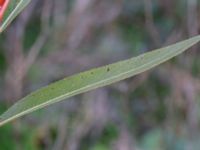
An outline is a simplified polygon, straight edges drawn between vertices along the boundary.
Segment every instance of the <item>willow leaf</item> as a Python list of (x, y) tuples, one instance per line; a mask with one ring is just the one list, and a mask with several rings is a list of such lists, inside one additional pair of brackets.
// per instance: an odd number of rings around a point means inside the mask
[(105, 86), (143, 72), (152, 68), (162, 63), (183, 52), (195, 44), (200, 41), (200, 36), (196, 36), (187, 40), (156, 50), (146, 53), (136, 57), (115, 63), (98, 68), (94, 69), (71, 76), (64, 79), (56, 82), (46, 87), (40, 89), (25, 97), (21, 100), (15, 104), (4, 113), (0, 117), (0, 126), (12, 120), (46, 106), (60, 101), (78, 94), (94, 89)]
[(32, 0), (10, 0), (9, 4), (4, 16), (2, 21), (0, 25), (0, 33), (7, 28), (7, 27), (16, 17), (30, 2)]

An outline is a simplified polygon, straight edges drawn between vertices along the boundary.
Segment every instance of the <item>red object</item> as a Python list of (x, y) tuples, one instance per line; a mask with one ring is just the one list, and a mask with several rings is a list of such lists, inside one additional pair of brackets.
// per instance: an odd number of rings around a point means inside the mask
[(2, 20), (5, 12), (8, 6), (10, 0), (0, 0), (0, 22)]

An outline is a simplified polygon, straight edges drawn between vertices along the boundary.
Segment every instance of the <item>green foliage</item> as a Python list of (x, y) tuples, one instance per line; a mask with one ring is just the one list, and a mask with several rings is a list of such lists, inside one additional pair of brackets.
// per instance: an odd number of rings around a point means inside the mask
[[(61, 137), (60, 146), (66, 149), (73, 143), (77, 143), (78, 149), (101, 150), (116, 149), (115, 146), (128, 146), (128, 143), (121, 142), (121, 140), (130, 140), (133, 144), (129, 149), (152, 150), (185, 150), (189, 148), (193, 150), (198, 150), (200, 146), (199, 128), (198, 123), (200, 118), (199, 91), (199, 87), (200, 61), (198, 54), (198, 47), (195, 47), (187, 54), (175, 59), (151, 72), (146, 73), (102, 90), (97, 91), (71, 98), (72, 100), (40, 110), (23, 119), (20, 119), (6, 126), (0, 127), (0, 150), (17, 150), (21, 149), (36, 150), (42, 150), (51, 148), (56, 146)], [(25, 31), (21, 36), (23, 40), (16, 41), (21, 46), (24, 59), (42, 32), (42, 18), (40, 13), (45, 13), (51, 15), (52, 27), (53, 32), (49, 34), (50, 40), (47, 40), (40, 52), (35, 62), (27, 72), (24, 81), (18, 84), (23, 86), (23, 95), (28, 92), (38, 88), (45, 84), (52, 82), (66, 74), (70, 74), (86, 67), (95, 66), (123, 58), (129, 55), (138, 55), (158, 45), (165, 44), (190, 35), (195, 35), (190, 30), (195, 30), (195, 26), (191, 29), (189, 25), (195, 24), (195, 17), (198, 13), (197, 8), (193, 9), (193, 5), (190, 6), (190, 1), (169, 1), (165, 3), (155, 0), (151, 1), (152, 5), (152, 22), (155, 29), (158, 33), (160, 37), (153, 37), (151, 31), (148, 27), (151, 23), (144, 10), (146, 1), (129, 0), (125, 0), (122, 5), (122, 10), (117, 18), (110, 22), (98, 24), (113, 12), (113, 10), (97, 19), (100, 21), (90, 26), (89, 33), (82, 35), (81, 29), (87, 20), (87, 16), (99, 16), (98, 13), (102, 14), (107, 11), (99, 3), (103, 2), (107, 6), (109, 10), (112, 10), (112, 6), (120, 2), (110, 2), (107, 0), (97, 2), (80, 15), (72, 15), (76, 7), (76, 1), (72, 0), (51, 1), (49, 0), (45, 1), (53, 8), (49, 13), (44, 2), (39, 0), (37, 5), (33, 5), (37, 10), (28, 9), (26, 13), (33, 13), (27, 19), (26, 25), (20, 28)], [(11, 28), (14, 29), (4, 33), (0, 36), (0, 114), (6, 111), (7, 107), (5, 104), (7, 99), (4, 93), (13, 94), (17, 88), (6, 90), (6, 82), (5, 78), (15, 63), (8, 60), (18, 60), (14, 55), (19, 49), (14, 48), (18, 32), (16, 32), (23, 18), (22, 15)], [(1, 32), (3, 31), (21, 10), (15, 14), (13, 13), (20, 4), (22, 10), (22, 3), (27, 4), (31, 1), (21, 0), (10, 0), (11, 2), (0, 25)], [(61, 55), (54, 56), (55, 53), (63, 54), (63, 41), (78, 45), (75, 50), (71, 49), (73, 57), (72, 61), (66, 57), (59, 60)], [(19, 117), (20, 109), (27, 109), (29, 108), (17, 104), (16, 112), (9, 109), (7, 114), (8, 118), (4, 117), (3, 124), (10, 117)], [(94, 124), (101, 120), (94, 117), (97, 113), (89, 114), (97, 107), (104, 112), (101, 117), (107, 121), (103, 124), (98, 124), (99, 131)], [(74, 38), (72, 42), (68, 40), (73, 33), (73, 31), (70, 25), (74, 27), (77, 35), (81, 34), (84, 39), (81, 43)], [(127, 139), (121, 135), (121, 128), (127, 130), (129, 138)], [(39, 104), (34, 102), (38, 99), (32, 99), (30, 108)], [(62, 89), (60, 86), (57, 90), (64, 90), (62, 94), (68, 94), (66, 87)], [(16, 72), (11, 72), (12, 76), (11, 81), (17, 77)], [(194, 98), (187, 98), (187, 94), (197, 96)], [(30, 96), (23, 99), (29, 104)], [(98, 100), (106, 99), (103, 103), (99, 105)], [(64, 11), (60, 4), (67, 4)], [(74, 142), (70, 140), (78, 136), (78, 140)], [(93, 80), (92, 75), (88, 73), (89, 79)], [(159, 44), (154, 42), (155, 39), (160, 40)], [(45, 98), (41, 96), (41, 101), (45, 102)], [(47, 98), (47, 102), (56, 102)], [(109, 56), (108, 52), (112, 52), (113, 56)], [(181, 82), (184, 86), (177, 85)], [(180, 94), (181, 98), (174, 94)], [(52, 55), (54, 59), (48, 57)], [(88, 60), (91, 56), (95, 57)], [(91, 64), (87, 64), (89, 60)], [(78, 81), (77, 85), (82, 81)], [(94, 93), (96, 97), (92, 97)], [(105, 109), (101, 105), (106, 106)]]
[(7, 26), (11, 23), (22, 10), (29, 4), (31, 0), (10, 0), (10, 3), (4, 17), (3, 21), (0, 26), (0, 33), (4, 30), (5, 30)]
[(162, 140), (162, 135), (160, 130), (154, 130), (148, 133), (147, 134), (142, 140), (141, 145), (141, 147), (145, 150), (158, 150), (163, 149)]
[(1, 132), (0, 137), (1, 150), (2, 149), (8, 150), (12, 149), (14, 150), (14, 147), (16, 143), (14, 142), (13, 137), (13, 130), (11, 125), (10, 125), (8, 126), (7, 126), (0, 128), (0, 134)]
[(187, 40), (150, 52), (144, 54), (127, 60), (108, 65), (78, 74), (64, 79), (54, 83), (31, 94), (27, 96), (10, 108), (3, 114), (0, 117), (0, 126), (12, 120), (39, 109), (73, 96), (82, 93), (101, 87), (105, 86), (143, 72), (152, 68), (174, 57), (183, 52), (195, 44), (200, 41), (200, 36), (196, 36)]

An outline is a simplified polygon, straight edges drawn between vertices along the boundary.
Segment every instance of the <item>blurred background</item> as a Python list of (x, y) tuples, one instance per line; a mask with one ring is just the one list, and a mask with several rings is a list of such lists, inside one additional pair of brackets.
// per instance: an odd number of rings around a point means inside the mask
[[(34, 0), (0, 37), (0, 113), (4, 112), (8, 107), (27, 94), (41, 87), (70, 75), (89, 69), (135, 56), (148, 51), (168, 45), (200, 33), (200, 0), (194, 0), (71, 0)], [(79, 95), (28, 115), (0, 128), (0, 150), (7, 150), (199, 150), (200, 144), (200, 57), (199, 44), (185, 53), (151, 70), (131, 78), (112, 85)]]

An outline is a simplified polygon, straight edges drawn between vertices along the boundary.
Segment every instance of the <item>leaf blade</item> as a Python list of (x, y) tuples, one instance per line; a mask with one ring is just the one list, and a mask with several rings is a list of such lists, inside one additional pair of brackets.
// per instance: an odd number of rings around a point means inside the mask
[(8, 10), (6, 11), (5, 18), (4, 17), (3, 21), (0, 26), (0, 33), (4, 31), (8, 26), (19, 14), (31, 1), (32, 0), (10, 0), (9, 7), (8, 5)]
[(183, 52), (192, 46), (200, 41), (200, 35), (189, 39), (172, 45), (146, 53), (136, 57), (115, 63), (94, 69), (72, 76), (66, 78), (49, 85), (49, 86), (42, 88), (25, 97), (14, 105), (4, 113), (0, 117), (0, 126), (11, 121), (15, 119), (31, 112), (49, 105), (60, 101), (70, 97), (90, 90), (105, 86), (113, 83), (130, 77), (150, 69), (174, 57)]

